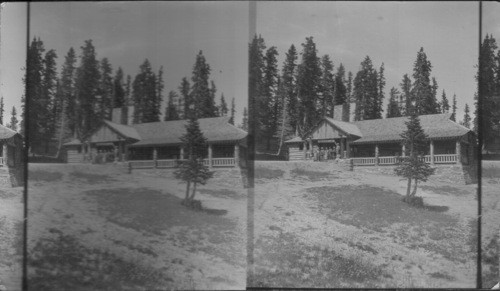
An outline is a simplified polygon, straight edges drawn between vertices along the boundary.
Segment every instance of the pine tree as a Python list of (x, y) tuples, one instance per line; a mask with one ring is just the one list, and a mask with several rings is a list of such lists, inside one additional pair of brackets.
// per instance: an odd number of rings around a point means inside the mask
[(450, 108), (449, 102), (446, 95), (445, 90), (442, 91), (441, 108), (441, 112), (444, 113), (448, 113)]
[(98, 117), (98, 113), (99, 111), (97, 105), (99, 105), (96, 98), (99, 94), (100, 75), (99, 64), (98, 60), (96, 58), (96, 52), (91, 40), (86, 40), (84, 46), (81, 47), (82, 51), (80, 57), (80, 64), (77, 70), (76, 75), (77, 108), (76, 109), (76, 127), (77, 137), (81, 139), (86, 136), (92, 131), (97, 128), (101, 121)]
[(190, 84), (187, 78), (185, 77), (184, 77), (181, 82), (180, 86), (178, 88), (180, 95), (179, 100), (184, 100), (179, 102), (179, 107), (181, 108), (182, 112), (181, 117), (182, 115), (184, 119), (186, 119), (190, 118), (192, 114), (194, 114), (192, 107), (194, 108), (194, 105), (191, 99), (190, 92)]
[[(500, 95), (499, 89), (500, 85), (500, 81), (496, 80), (500, 77), (498, 73), (500, 70), (500, 65), (495, 58), (495, 52), (498, 47), (495, 38), (491, 35), (487, 34), (481, 45), (479, 60), (479, 69), (476, 78), (478, 85), (478, 94), (481, 99), (481, 116), (482, 122), (478, 125), (478, 129), (482, 132), (484, 148), (489, 148), (490, 144), (494, 143), (499, 134), (497, 128), (500, 121), (500, 103), (498, 99)], [(476, 117), (479, 116), (478, 107), (478, 103), (476, 103)]]
[[(213, 102), (215, 103), (217, 89), (215, 84), (213, 80), (210, 83), (210, 94), (209, 99), (214, 101)], [(215, 107), (214, 111), (213, 116), (220, 116), (220, 114), (219, 107), (215, 106), (214, 109)]]
[(13, 131), (17, 131), (18, 129), (18, 123), (17, 114), (15, 106), (13, 106), (12, 109), (11, 114), (11, 118), (10, 123), (6, 126), (9, 128), (13, 130)]
[(348, 76), (348, 78), (346, 82), (346, 92), (347, 100), (349, 103), (353, 102), (352, 93), (353, 80), (353, 76), (352, 72), (349, 71)]
[(456, 95), (454, 94), (452, 101), (452, 114), (450, 119), (454, 121), (456, 121), (456, 114), (457, 106)]
[(266, 149), (270, 150), (271, 141), (277, 129), (278, 120), (280, 116), (279, 107), (280, 107), (279, 100), (277, 96), (278, 84), (278, 76), (277, 59), (278, 53), (276, 47), (272, 46), (266, 50), (264, 57), (265, 64), (264, 71), (264, 75), (262, 93), (258, 100), (258, 104), (260, 121), (259, 123), (262, 127), (257, 131), (257, 135), (265, 140), (266, 144)]
[(303, 50), (302, 51), (302, 57), (300, 65), (298, 67), (297, 86), (299, 105), (299, 134), (302, 135), (309, 131), (313, 127), (317, 124), (322, 117), (319, 113), (316, 106), (320, 89), (321, 71), (319, 59), (317, 55), (316, 45), (313, 40), (313, 37), (307, 37), (305, 43), (302, 43)]
[(297, 66), (296, 62), (297, 58), (297, 52), (293, 43), (286, 54), (286, 57), (282, 69), (281, 82), (283, 98), (283, 108), (285, 116), (285, 128), (283, 130), (289, 129), (285, 134), (286, 136), (293, 135), (296, 131), (299, 120), (298, 119), (298, 103), (296, 85), (296, 80)]
[(50, 150), (50, 143), (55, 134), (55, 115), (54, 113), (57, 109), (57, 104), (55, 103), (55, 99), (57, 80), (56, 60), (57, 56), (55, 50), (51, 49), (45, 54), (42, 87), (42, 94), (40, 100), (41, 109), (38, 116), (40, 126), (39, 130), (42, 135), (43, 153), (48, 154)]
[(224, 97), (224, 94), (221, 94), (220, 102), (219, 113), (220, 111), (220, 116), (227, 116), (228, 112), (228, 109), (227, 104)]
[[(194, 115), (192, 115), (186, 128), (186, 133), (181, 138), (184, 149), (187, 151), (188, 157), (187, 161), (183, 162), (174, 174), (176, 178), (187, 182), (186, 187), (185, 198), (181, 204), (194, 208), (201, 209), (201, 202), (195, 202), (194, 198), (196, 194), (196, 188), (197, 184), (203, 185), (213, 176), (213, 172), (209, 171), (208, 166), (204, 165), (203, 161), (205, 149), (207, 145), (207, 141), (200, 129), (198, 121)], [(193, 184), (193, 189), (190, 191), (191, 184)]]
[(4, 100), (3, 95), (0, 99), (0, 125), (3, 125), (4, 109)]
[(264, 56), (264, 52), (265, 46), (264, 39), (260, 36), (255, 35), (252, 41), (249, 45), (249, 60), (248, 101), (249, 107), (248, 111), (249, 119), (249, 133), (251, 137), (251, 140), (258, 140), (258, 134), (260, 135), (262, 131), (261, 116), (261, 108), (259, 107), (262, 97), (264, 78), (264, 69), (265, 65)]
[(356, 103), (355, 116), (355, 120), (364, 120), (381, 118), (381, 109), (379, 109), (378, 93), (380, 89), (378, 85), (378, 73), (373, 67), (371, 59), (367, 55), (361, 64), (361, 67), (354, 79), (353, 97)]
[(157, 75), (155, 75), (155, 98), (153, 99), (151, 108), (152, 114), (150, 123), (151, 122), (160, 121), (161, 117), (161, 106), (163, 102), (163, 92), (164, 88), (163, 73), (163, 66), (160, 66), (159, 70)]
[[(416, 103), (415, 104), (418, 115), (427, 114), (433, 114), (437, 113), (438, 106), (436, 98), (433, 91), (438, 91), (437, 90), (437, 83), (432, 85), (431, 84), (430, 74), (431, 72), (432, 66), (425, 53), (422, 47), (417, 54), (417, 58), (414, 64), (413, 75), (414, 80), (412, 89), (411, 94), (415, 99)], [(433, 90), (433, 86), (435, 89)]]
[(471, 123), (470, 111), (469, 106), (466, 102), (464, 110), (464, 115), (463, 122), (461, 124), (466, 127), (470, 129)]
[(158, 87), (156, 76), (152, 70), (151, 64), (147, 58), (140, 67), (139, 72), (134, 79), (132, 87), (133, 89), (132, 93), (133, 97), (134, 113), (134, 123), (143, 123), (159, 121), (160, 117), (160, 110), (158, 100), (158, 92), (157, 85)]
[[(423, 206), (423, 202), (421, 198), (415, 197), (417, 189), (418, 181), (425, 181), (434, 173), (435, 169), (431, 168), (422, 158), (425, 152), (427, 135), (426, 135), (421, 127), (419, 118), (414, 109), (409, 118), (409, 121), (405, 122), (407, 129), (400, 135), (403, 139), (402, 143), (405, 147), (406, 151), (406, 158), (403, 159), (394, 170), (396, 175), (407, 178), (407, 191), (404, 201), (413, 205)], [(413, 191), (411, 189), (412, 180), (414, 180)]]
[(400, 101), (400, 105), (402, 113), (405, 116), (410, 116), (412, 109), (413, 111), (413, 106), (412, 104), (414, 100), (414, 98), (411, 91), (412, 85), (411, 79), (409, 78), (408, 74), (405, 74), (400, 85), (402, 92)]
[(64, 112), (59, 121), (60, 128), (59, 137), (59, 149), (61, 148), (63, 139), (69, 136), (73, 136), (76, 131), (77, 121), (76, 119), (78, 107), (77, 106), (75, 81), (76, 83), (76, 55), (74, 50), (71, 46), (65, 58), (61, 73), (60, 82), (62, 99), (61, 102), (61, 112)]
[(193, 66), (192, 85), (190, 94), (190, 98), (195, 105), (194, 109), (198, 119), (199, 118), (214, 117), (215, 113), (215, 101), (211, 97), (209, 85), (210, 66), (206, 62), (205, 58), (201, 50), (196, 57), (196, 61), (194, 67)]
[(389, 100), (387, 107), (387, 109), (386, 118), (401, 117), (402, 115), (400, 109), (400, 107), (398, 101), (400, 93), (397, 88), (392, 87), (390, 91), (390, 95)]
[(124, 88), (123, 89), (124, 83), (124, 79), (123, 81), (124, 76), (123, 71), (121, 67), (120, 66), (116, 72), (114, 80), (114, 95), (113, 108), (120, 108), (126, 105), (126, 92)]
[(127, 75), (126, 83), (125, 88), (125, 104), (128, 106), (133, 105), (132, 97), (131, 84), (131, 76), (129, 75)]
[(377, 83), (378, 87), (378, 92), (376, 102), (374, 102), (376, 107), (375, 109), (374, 116), (378, 119), (382, 118), (382, 114), (383, 110), (382, 108), (383, 104), (383, 101), (385, 97), (384, 91), (386, 83), (384, 72), (385, 70), (384, 64), (383, 62), (379, 70)]
[(99, 120), (110, 120), (113, 107), (114, 95), (114, 84), (112, 74), (112, 67), (107, 58), (103, 58), (100, 63), (100, 73), (99, 98), (97, 104), (98, 116)]
[(164, 121), (177, 120), (181, 119), (180, 118), (177, 111), (175, 103), (175, 99), (179, 97), (175, 91), (170, 91), (168, 95), (168, 103), (165, 112)]
[(431, 89), (432, 95), (433, 100), (436, 100), (436, 108), (435, 113), (443, 113), (442, 110), (442, 104), (440, 104), (437, 100), (438, 85), (436, 80), (435, 77), (432, 77), (432, 85)]
[[(23, 81), (25, 85), (25, 93), (22, 99), (22, 108), (24, 116), (36, 116), (44, 109), (41, 103), (42, 95), (42, 85), (44, 65), (43, 62), (43, 52), (45, 51), (43, 43), (40, 39), (34, 38), (28, 48), (27, 65), (25, 77)], [(39, 130), (40, 126), (40, 119), (33, 119), (28, 125), (27, 129), (30, 134), (28, 142), (28, 147), (31, 152), (37, 152), (42, 143), (43, 139), (42, 134)], [(29, 96), (29, 107), (26, 106), (26, 96)]]
[[(337, 75), (334, 75), (334, 65), (329, 56), (325, 55), (321, 57), (320, 65), (322, 73), (320, 83), (320, 93), (317, 106), (320, 112), (321, 116), (326, 116), (333, 117), (333, 106), (338, 104), (342, 104), (345, 100), (345, 88), (338, 84), (343, 82), (342, 77), (337, 72)], [(343, 70), (343, 66), (341, 64), (338, 70)]]
[(345, 69), (342, 63), (339, 66), (335, 75), (335, 92), (334, 103), (335, 105), (339, 105), (344, 104), (349, 101), (348, 98), (348, 94), (346, 84), (345, 73)]
[(228, 122), (233, 125), (234, 125), (235, 115), (235, 101), (234, 96), (231, 100), (231, 113), (230, 118)]
[(248, 131), (248, 114), (247, 109), (248, 108), (244, 107), (243, 114), (242, 124), (241, 128), (245, 131)]

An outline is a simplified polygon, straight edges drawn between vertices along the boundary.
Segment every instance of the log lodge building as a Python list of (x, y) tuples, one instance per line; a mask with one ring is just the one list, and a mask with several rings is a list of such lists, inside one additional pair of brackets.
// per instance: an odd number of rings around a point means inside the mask
[[(134, 124), (130, 124), (132, 107), (113, 109), (111, 121), (105, 120), (99, 128), (94, 131), (91, 135), (82, 141), (75, 139), (63, 145), (66, 149), (68, 163), (99, 162), (129, 162), (129, 166), (133, 168), (174, 168), (180, 162), (187, 157), (180, 139), (186, 132), (186, 126), (189, 120), (180, 120)], [(229, 123), (229, 117), (217, 117), (213, 118), (199, 118), (200, 129), (207, 140), (208, 145), (206, 149), (204, 163), (210, 167), (235, 167), (244, 162), (247, 133)]]
[[(319, 161), (333, 159), (351, 159), (353, 166), (373, 166), (396, 165), (398, 158), (405, 156), (405, 149), (401, 144), (402, 140), (401, 135), (406, 129), (406, 123), (409, 117), (404, 117), (348, 122), (350, 115), (345, 113), (347, 106), (340, 105), (334, 107), (334, 118), (325, 117), (303, 138), (298, 137), (285, 141), (288, 148), (288, 160), (312, 160)], [(476, 150), (477, 152), (476, 137), (473, 131), (451, 120), (451, 113), (424, 115), (419, 116), (421, 125), (428, 138), (428, 145), (424, 158), (426, 162), (434, 166), (445, 165), (458, 165), (467, 170), (474, 176), (473, 172), (477, 170)]]

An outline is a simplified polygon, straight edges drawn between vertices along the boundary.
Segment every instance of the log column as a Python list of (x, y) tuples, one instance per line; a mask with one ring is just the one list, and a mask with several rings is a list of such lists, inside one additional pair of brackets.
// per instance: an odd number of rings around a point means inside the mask
[(154, 168), (157, 168), (157, 149), (155, 146), (153, 149), (153, 154)]
[(234, 157), (235, 165), (233, 166), (238, 167), (239, 165), (239, 144), (235, 144), (234, 147)]
[(208, 147), (208, 154), (209, 166), (211, 169), (212, 165), (212, 144), (209, 144)]
[(432, 140), (430, 140), (430, 160), (431, 158), (430, 164), (433, 165), (435, 164), (434, 157), (434, 141)]
[(377, 143), (375, 146), (375, 165), (378, 166), (379, 164), (379, 147)]
[(180, 148), (179, 159), (182, 159), (180, 160), (184, 159), (184, 149), (181, 145)]
[(341, 158), (345, 158), (345, 138), (343, 137), (341, 137), (340, 144), (340, 156)]
[(457, 157), (456, 164), (461, 164), (461, 143), (459, 138), (456, 142), (456, 153)]
[(7, 144), (4, 143), (3, 146), (3, 164), (6, 166), (8, 166), (8, 148)]
[(305, 161), (307, 158), (307, 143), (305, 140), (303, 143), (303, 157)]
[(402, 155), (400, 156), (405, 157), (406, 157), (406, 148), (404, 144), (402, 146)]
[(313, 159), (314, 159), (313, 144), (313, 143), (312, 139), (309, 139), (309, 148), (310, 158)]
[(350, 144), (347, 138), (346, 139), (346, 157), (344, 158), (350, 158), (350, 149), (351, 151), (350, 147)]

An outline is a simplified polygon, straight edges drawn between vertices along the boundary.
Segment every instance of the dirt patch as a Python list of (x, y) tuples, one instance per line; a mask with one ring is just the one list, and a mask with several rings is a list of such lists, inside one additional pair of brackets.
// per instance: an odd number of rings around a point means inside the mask
[(45, 182), (49, 182), (60, 181), (64, 175), (60, 172), (53, 172), (41, 170), (34, 170), (28, 172), (28, 177), (29, 181)]
[(69, 174), (69, 178), (72, 179), (82, 180), (87, 183), (92, 184), (106, 183), (107, 182), (116, 181), (116, 180), (105, 174), (95, 174), (78, 171), (74, 171)]
[(284, 171), (280, 169), (272, 169), (261, 167), (256, 167), (254, 170), (254, 178), (257, 179), (275, 179), (282, 178), (285, 172), (286, 171)]
[(167, 193), (163, 193), (159, 191), (146, 188), (138, 188), (134, 189), (126, 188), (119, 188), (117, 189), (93, 190), (87, 191), (84, 193), (97, 200), (99, 207), (99, 213), (107, 218), (109, 221), (124, 227), (130, 228), (148, 235), (159, 235), (173, 227), (185, 227), (205, 233), (211, 241), (229, 241), (233, 239), (233, 231), (236, 226), (235, 222), (222, 216), (228, 212), (224, 209), (208, 209), (204, 208), (201, 212), (181, 205), (182, 199)]
[(219, 189), (215, 190), (211, 189), (200, 189), (197, 191), (201, 194), (207, 194), (214, 197), (218, 198), (233, 199), (242, 199), (246, 198), (246, 197), (233, 190), (223, 189)]
[(315, 171), (308, 170), (300, 168), (296, 168), (290, 171), (290, 173), (293, 178), (306, 178), (311, 181), (318, 181), (330, 178), (335, 178), (329, 172)]
[(290, 233), (281, 233), (275, 237), (264, 236), (258, 239), (255, 245), (255, 260), (256, 264), (255, 271), (255, 278), (251, 278), (251, 287), (298, 287), (309, 288), (334, 287), (339, 288), (350, 286), (374, 287), (378, 285), (379, 279), (389, 275), (382, 269), (372, 264), (361, 256), (353, 256), (347, 257), (328, 248), (301, 243), (297, 237)]
[(460, 195), (469, 195), (470, 193), (469, 191), (446, 185), (437, 187), (438, 186), (435, 186), (421, 185), (420, 188), (425, 191), (430, 191), (437, 194), (443, 194), (459, 196)]
[(39, 240), (30, 253), (28, 259), (29, 272), (28, 277), (28, 282), (30, 289), (37, 290), (113, 290), (134, 289), (138, 290), (168, 288), (174, 280), (164, 275), (164, 270), (157, 270), (137, 262), (124, 260), (109, 252), (98, 249), (85, 248), (75, 237), (60, 234), (56, 237)]
[(315, 195), (318, 201), (318, 206), (321, 211), (330, 217), (343, 223), (359, 227), (367, 227), (372, 230), (381, 231), (383, 227), (388, 227), (396, 223), (402, 223), (416, 225), (420, 225), (437, 224), (444, 227), (456, 225), (457, 220), (451, 216), (441, 213), (447, 208), (432, 206), (428, 206), (425, 208), (415, 208), (402, 201), (401, 195), (392, 191), (381, 188), (362, 185), (360, 186), (344, 186), (334, 187), (328, 186), (307, 188), (307, 192)]

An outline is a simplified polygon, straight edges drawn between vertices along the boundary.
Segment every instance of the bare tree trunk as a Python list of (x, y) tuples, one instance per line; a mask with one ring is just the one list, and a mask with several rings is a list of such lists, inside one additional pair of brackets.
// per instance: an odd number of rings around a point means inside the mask
[(411, 178), (408, 178), (407, 187), (407, 191), (406, 196), (409, 197), (410, 197), (411, 185)]
[(187, 180), (187, 184), (185, 196), (185, 201), (188, 201), (189, 197), (190, 183), (192, 182), (188, 181)]
[(198, 183), (194, 182), (193, 189), (190, 199), (192, 201), (193, 201), (196, 193), (196, 188), (197, 184)]
[(412, 192), (411, 195), (413, 197), (416, 195), (417, 189), (418, 180), (416, 178), (415, 180), (414, 187)]

